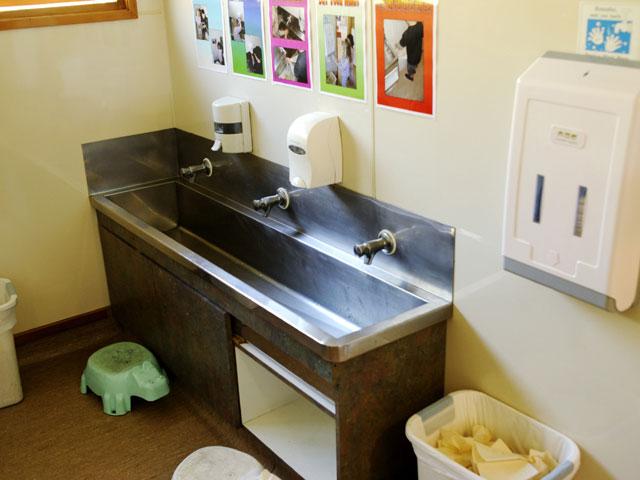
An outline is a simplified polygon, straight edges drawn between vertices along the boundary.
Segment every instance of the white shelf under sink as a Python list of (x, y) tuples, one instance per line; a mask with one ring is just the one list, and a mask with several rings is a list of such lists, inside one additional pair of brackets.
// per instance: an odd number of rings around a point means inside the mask
[(337, 476), (336, 453), (336, 431), (335, 418), (290, 386), (237, 347), (236, 356), (239, 386), (240, 402), (243, 425), (306, 480), (335, 480)]

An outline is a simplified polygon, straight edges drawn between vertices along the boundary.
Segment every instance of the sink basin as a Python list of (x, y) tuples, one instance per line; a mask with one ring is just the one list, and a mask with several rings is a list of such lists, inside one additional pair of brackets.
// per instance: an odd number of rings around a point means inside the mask
[(323, 357), (332, 361), (343, 361), (446, 319), (451, 314), (451, 302), (425, 291), (381, 270), (364, 266), (352, 254), (320, 241), (270, 218), (263, 218), (246, 207), (195, 186), (178, 181), (168, 182), (92, 197), (93, 205), (105, 215), (160, 249), (210, 276), (213, 282), (247, 302), (268, 312)]

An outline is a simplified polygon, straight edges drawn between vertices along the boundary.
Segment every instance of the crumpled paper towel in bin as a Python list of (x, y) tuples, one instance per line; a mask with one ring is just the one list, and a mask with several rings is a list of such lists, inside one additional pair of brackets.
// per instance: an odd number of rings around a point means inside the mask
[(514, 453), (502, 439), (493, 440), (493, 434), (483, 425), (474, 425), (471, 430), (471, 436), (464, 436), (452, 430), (444, 428), (440, 430), (440, 437), (437, 443), (437, 449), (451, 459), (456, 462), (488, 480), (538, 480), (542, 478), (556, 467), (557, 463), (549, 452), (542, 452), (531, 449), (528, 456)]

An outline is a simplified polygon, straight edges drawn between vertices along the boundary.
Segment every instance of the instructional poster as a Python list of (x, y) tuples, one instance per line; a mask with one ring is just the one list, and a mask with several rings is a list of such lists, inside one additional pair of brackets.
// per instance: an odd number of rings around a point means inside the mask
[(228, 0), (228, 8), (229, 28), (231, 43), (233, 73), (260, 79), (265, 79), (265, 71), (264, 39), (262, 9), (260, 0)]
[(224, 21), (221, 0), (194, 0), (192, 3), (195, 32), (195, 42), (197, 59), (197, 63), (199, 67), (221, 72), (228, 72), (227, 60), (226, 37), (224, 31)]
[(640, 43), (638, 37), (640, 33), (640, 5), (636, 4), (608, 2), (582, 1), (580, 5), (579, 46), (580, 53), (595, 55), (625, 58), (633, 60), (640, 60)]
[(309, 34), (308, 5), (307, 0), (269, 0), (270, 36), (273, 82), (309, 89), (311, 88), (311, 63), (312, 59), (309, 47), (310, 43)]
[(366, 0), (318, 0), (316, 12), (320, 66), (320, 92), (364, 101), (366, 97), (365, 64), (365, 10)]
[(376, 91), (378, 106), (429, 116), (435, 116), (435, 43), (436, 5), (425, 1), (413, 0), (385, 0), (375, 4)]

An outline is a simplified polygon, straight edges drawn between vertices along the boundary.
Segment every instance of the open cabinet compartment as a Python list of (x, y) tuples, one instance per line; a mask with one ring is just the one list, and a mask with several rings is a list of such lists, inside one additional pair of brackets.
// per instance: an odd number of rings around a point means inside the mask
[(277, 455), (305, 479), (310, 480), (335, 480), (337, 474), (335, 404), (327, 397), (250, 343), (245, 343), (235, 348), (242, 424)]

